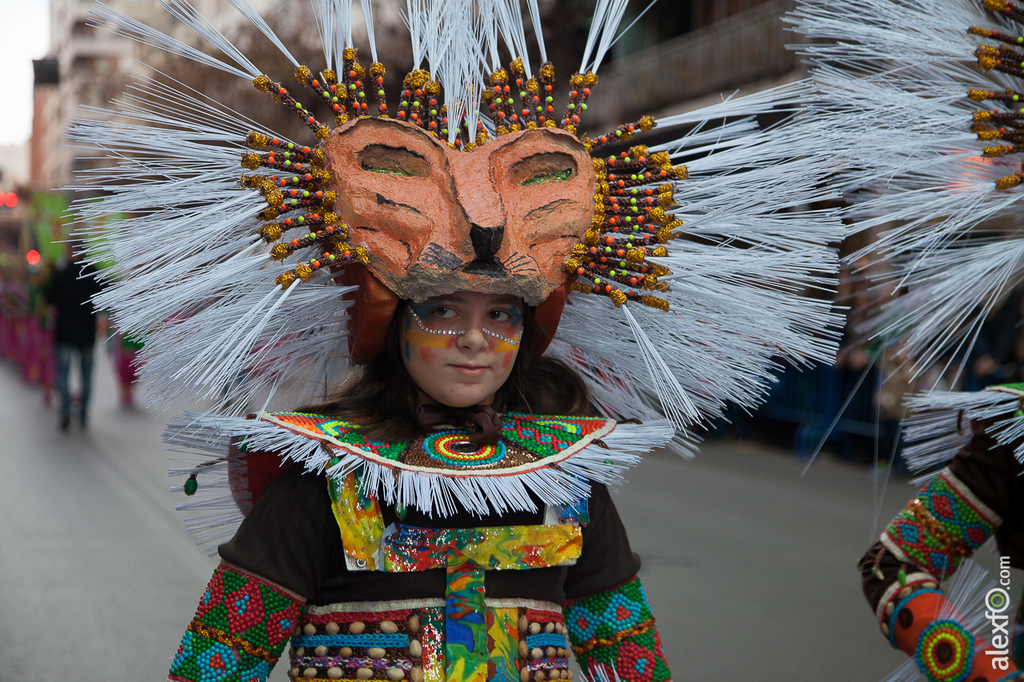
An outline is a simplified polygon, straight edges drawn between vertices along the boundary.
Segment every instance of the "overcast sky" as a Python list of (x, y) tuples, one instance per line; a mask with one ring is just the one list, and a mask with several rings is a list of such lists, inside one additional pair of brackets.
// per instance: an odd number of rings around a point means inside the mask
[(0, 105), (0, 145), (19, 144), (26, 142), (31, 134), (33, 71), (31, 60), (45, 57), (49, 46), (49, 0), (0, 0), (0, 80), (5, 86), (5, 92)]

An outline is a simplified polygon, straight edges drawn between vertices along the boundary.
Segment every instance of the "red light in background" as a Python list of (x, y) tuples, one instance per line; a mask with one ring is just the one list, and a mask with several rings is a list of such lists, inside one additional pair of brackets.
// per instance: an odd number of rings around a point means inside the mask
[(33, 249), (27, 252), (25, 258), (29, 265), (34, 266), (39, 263), (41, 258), (40, 254), (37, 250)]
[(3, 198), (3, 202), (6, 207), (12, 208), (16, 206), (18, 202), (18, 196), (15, 192), (11, 192), (6, 194)]

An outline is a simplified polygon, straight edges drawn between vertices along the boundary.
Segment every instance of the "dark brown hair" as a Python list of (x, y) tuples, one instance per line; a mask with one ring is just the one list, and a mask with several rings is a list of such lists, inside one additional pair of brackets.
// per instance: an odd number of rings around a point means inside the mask
[[(308, 412), (361, 422), (363, 434), (371, 438), (391, 442), (413, 439), (421, 435), (415, 416), (418, 405), (416, 386), (406, 369), (401, 354), (401, 336), (407, 303), (403, 302), (397, 308), (388, 329), (385, 351), (372, 360), (361, 364), (335, 397), (323, 403), (297, 408), (301, 412)], [(589, 393), (585, 383), (577, 372), (560, 360), (535, 354), (534, 350), (545, 331), (535, 321), (532, 310), (528, 308), (524, 316), (524, 329), (519, 352), (508, 379), (496, 393), (493, 407), (498, 412), (522, 412), (553, 415), (585, 415), (591, 412)]]

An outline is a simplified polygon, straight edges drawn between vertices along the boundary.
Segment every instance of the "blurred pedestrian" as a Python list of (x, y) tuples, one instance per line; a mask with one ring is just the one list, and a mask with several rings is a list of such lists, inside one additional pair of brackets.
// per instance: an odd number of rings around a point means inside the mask
[(93, 357), (96, 335), (96, 313), (90, 298), (100, 290), (94, 267), (74, 258), (64, 267), (58, 270), (51, 281), (46, 300), (55, 310), (54, 338), (57, 360), (57, 372), (56, 383), (60, 401), (60, 429), (66, 431), (70, 425), (72, 408), (69, 378), (72, 357), (77, 355), (80, 372), (80, 393), (76, 415), (82, 427), (86, 426), (90, 394)]
[(120, 387), (121, 405), (125, 408), (130, 408), (134, 406), (133, 389), (134, 384), (137, 380), (137, 374), (136, 357), (143, 344), (139, 340), (116, 332), (111, 339), (111, 353), (117, 379)]

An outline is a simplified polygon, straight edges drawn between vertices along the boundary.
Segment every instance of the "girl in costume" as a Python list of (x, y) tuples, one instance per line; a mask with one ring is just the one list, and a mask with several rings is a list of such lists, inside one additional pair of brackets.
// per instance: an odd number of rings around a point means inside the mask
[[(629, 545), (605, 486), (654, 447), (692, 450), (691, 426), (720, 414), (726, 402), (756, 405), (779, 359), (804, 364), (833, 354), (836, 320), (827, 302), (802, 294), (830, 285), (838, 226), (829, 215), (802, 208), (832, 195), (823, 186), (830, 159), (784, 128), (758, 132), (754, 115), (799, 106), (808, 86), (797, 84), (656, 122), (687, 129), (669, 144), (598, 150), (648, 131), (657, 123), (649, 116), (593, 138), (579, 128), (599, 66), (614, 39), (626, 3), (599, 1), (580, 69), (569, 78), (568, 101), (558, 107), (536, 1), (527, 2), (541, 66), (531, 66), (521, 5), (514, 0), (407, 2), (414, 66), (389, 104), (373, 36), (372, 5), (362, 2), (373, 63), (365, 69), (352, 45), (350, 2), (318, 0), (312, 4), (324, 46), (324, 68), (317, 73), (298, 63), (246, 0), (231, 1), (294, 62), (296, 79), (334, 118), (334, 129), (256, 66), (182, 0), (160, 4), (229, 59), (222, 61), (101, 5), (96, 13), (112, 30), (242, 77), (297, 114), (313, 133), (306, 143), (284, 138), (193, 91), (145, 80), (126, 96), (116, 122), (81, 121), (70, 132), (76, 142), (112, 153), (119, 162), (90, 180), (109, 194), (76, 205), (82, 219), (116, 216), (89, 247), (90, 258), (118, 263), (106, 276), (115, 283), (97, 299), (121, 333), (142, 339), (141, 382), (151, 403), (218, 396), (229, 385), (228, 405), (261, 404), (253, 415), (189, 413), (169, 426), (165, 439), (186, 457), (176, 467), (187, 524), (196, 540), (222, 557), (170, 670), (172, 680), (264, 680), (288, 643), (291, 676), (310, 680), (566, 680), (570, 648), (587, 676), (661, 682), (670, 676)], [(271, 400), (307, 406), (294, 412), (271, 412)], [(183, 248), (182, 225), (188, 225), (199, 248)], [(122, 182), (142, 171), (161, 182)]]
[[(1024, 228), (1020, 189), (1024, 112), (1021, 108), (1024, 14), (1016, 3), (1003, 0), (870, 0), (841, 4), (804, 0), (792, 17), (797, 31), (815, 39), (802, 48), (814, 63), (823, 98), (815, 123), (828, 131), (845, 166), (853, 230), (876, 232), (874, 242), (859, 255), (888, 273), (877, 284), (901, 293), (878, 311), (865, 330), (903, 344), (906, 362), (918, 373), (967, 356), (987, 317), (1024, 279)], [(865, 594), (888, 641), (914, 658), (890, 678), (896, 680), (1021, 680), (1024, 652), (1006, 584), (956, 597), (950, 579), (976, 550), (991, 537), (1010, 566), (1024, 568), (1021, 546), (1024, 500), (1020, 477), (1024, 470), (1024, 386), (1017, 384), (970, 392), (929, 392), (907, 399), (904, 454), (911, 470), (923, 473), (921, 490), (887, 526), (859, 563)]]

